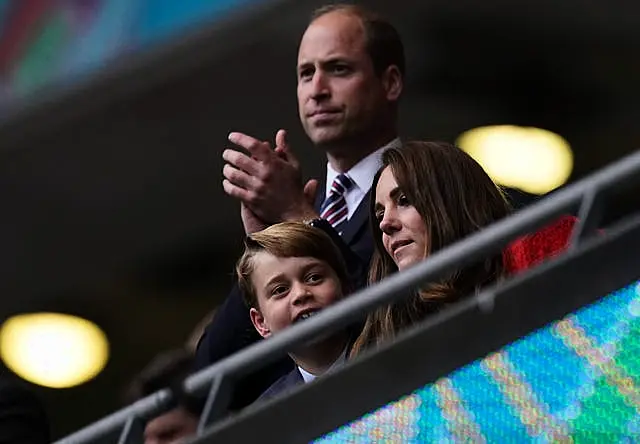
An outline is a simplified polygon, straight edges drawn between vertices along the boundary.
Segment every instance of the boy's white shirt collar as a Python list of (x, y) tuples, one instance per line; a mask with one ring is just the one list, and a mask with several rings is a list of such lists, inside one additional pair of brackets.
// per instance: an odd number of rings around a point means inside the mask
[[(347, 351), (347, 347), (345, 347), (341, 354), (331, 366), (325, 373), (329, 372), (338, 367), (342, 365), (346, 360)], [(299, 366), (297, 366), (297, 369), (301, 375), (305, 383), (310, 382), (322, 375), (314, 375), (308, 372)]]

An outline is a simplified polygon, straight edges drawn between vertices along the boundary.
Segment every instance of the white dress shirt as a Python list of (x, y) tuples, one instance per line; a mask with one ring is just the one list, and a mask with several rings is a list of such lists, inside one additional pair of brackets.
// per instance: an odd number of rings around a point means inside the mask
[[(340, 366), (346, 361), (346, 356), (347, 350), (346, 346), (341, 354), (338, 358), (331, 366), (326, 373), (327, 373)], [(299, 366), (296, 367), (302, 376), (305, 384), (312, 381), (318, 377), (318, 375), (314, 375), (308, 372)]]
[[(401, 143), (400, 139), (396, 138), (386, 145), (370, 154), (359, 162), (346, 172), (346, 175), (354, 182), (354, 186), (344, 194), (348, 209), (348, 220), (352, 217), (365, 195), (371, 188), (374, 176), (382, 165), (382, 154), (386, 149), (394, 147), (399, 147)], [(333, 182), (340, 173), (335, 170), (328, 162), (327, 165), (327, 171), (326, 182), (325, 199), (329, 196)]]

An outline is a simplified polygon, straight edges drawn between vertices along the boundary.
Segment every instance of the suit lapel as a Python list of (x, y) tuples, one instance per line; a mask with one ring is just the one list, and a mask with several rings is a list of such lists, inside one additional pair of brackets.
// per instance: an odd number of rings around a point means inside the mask
[(316, 211), (320, 214), (322, 204), (325, 198), (326, 190), (326, 180), (321, 180), (323, 181), (318, 181), (318, 186), (316, 190), (316, 194), (314, 206)]
[(364, 196), (355, 212), (348, 221), (342, 233), (342, 237), (347, 244), (350, 244), (354, 238), (361, 230), (366, 228), (368, 222), (370, 191)]

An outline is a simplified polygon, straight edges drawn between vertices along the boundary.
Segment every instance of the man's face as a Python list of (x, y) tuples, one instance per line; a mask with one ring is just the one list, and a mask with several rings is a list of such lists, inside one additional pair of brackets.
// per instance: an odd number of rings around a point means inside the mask
[(302, 39), (299, 50), (297, 71), (298, 79), (297, 93), (300, 119), (307, 135), (317, 145), (322, 145), (336, 143), (370, 131), (376, 123), (376, 118), (381, 109), (386, 105), (386, 93), (381, 78), (375, 73), (371, 58), (366, 50), (365, 31), (359, 19), (340, 11), (321, 16), (308, 27)]
[(198, 421), (196, 417), (184, 409), (178, 407), (148, 422), (145, 428), (144, 435), (144, 444), (177, 444), (196, 433)]
[(261, 336), (267, 337), (313, 315), (342, 298), (343, 294), (340, 281), (336, 273), (326, 262), (310, 257), (293, 257), (283, 258), (272, 255), (266, 252), (259, 252), (254, 257), (254, 271), (251, 277), (252, 284), (255, 290), (260, 309), (251, 308), (250, 315), (253, 324)]

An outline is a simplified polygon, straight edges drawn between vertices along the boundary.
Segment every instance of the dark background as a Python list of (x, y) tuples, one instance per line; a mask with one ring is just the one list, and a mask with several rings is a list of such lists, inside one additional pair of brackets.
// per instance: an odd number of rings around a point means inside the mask
[[(237, 130), (271, 140), (279, 127), (289, 129), (291, 143), (309, 177), (323, 175), (324, 161), (303, 135), (296, 115), (295, 72), (297, 45), (310, 11), (322, 2), (292, 0), (273, 2), (261, 10), (248, 10), (145, 53), (117, 60), (106, 69), (65, 90), (52, 88), (15, 107), (0, 123), (0, 270), (0, 315), (43, 309), (75, 313), (97, 322), (109, 336), (112, 357), (103, 373), (84, 385), (64, 391), (34, 387), (49, 408), (56, 438), (119, 408), (123, 386), (157, 352), (183, 343), (196, 323), (226, 295), (233, 265), (240, 251), (242, 232), (237, 203), (222, 193), (222, 154), (229, 131)], [(463, 131), (481, 125), (506, 123), (541, 127), (560, 133), (573, 146), (575, 161), (572, 182), (636, 149), (640, 138), (640, 3), (629, 1), (528, 0), (382, 1), (362, 1), (386, 15), (398, 26), (406, 43), (409, 73), (401, 113), (402, 136), (453, 141)], [(607, 221), (638, 205), (633, 191), (619, 194), (605, 213)]]

